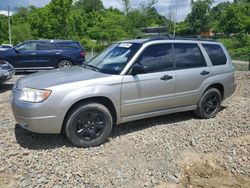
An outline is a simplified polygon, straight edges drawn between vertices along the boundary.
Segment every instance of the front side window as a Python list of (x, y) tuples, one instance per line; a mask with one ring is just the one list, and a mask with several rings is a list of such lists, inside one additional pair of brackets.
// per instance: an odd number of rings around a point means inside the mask
[(223, 50), (220, 45), (214, 44), (202, 44), (202, 45), (205, 49), (211, 61), (214, 66), (218, 65), (222, 65), (226, 64), (227, 60), (227, 59)]
[(36, 49), (36, 44), (37, 46), (36, 42), (27, 42), (25, 43), (18, 46), (18, 47), (20, 51), (35, 51)]
[(176, 66), (176, 69), (185, 69), (192, 68), (203, 67), (207, 66), (204, 58), (197, 44), (189, 44), (183, 43), (185, 44), (174, 44), (174, 50)]
[(155, 44), (146, 48), (142, 53), (137, 61), (137, 63), (145, 67), (145, 73), (161, 72), (163, 71), (172, 70), (173, 68), (173, 62), (174, 62), (173, 58), (172, 45), (170, 44)]
[(39, 50), (55, 50), (56, 48), (55, 44), (54, 43), (46, 42), (39, 42), (37, 45), (36, 49)]
[(107, 48), (97, 56), (90, 61), (84, 66), (88, 66), (95, 67), (98, 71), (109, 74), (120, 74), (121, 72), (134, 55), (138, 50), (141, 46), (141, 44), (137, 43), (117, 43), (112, 45)]

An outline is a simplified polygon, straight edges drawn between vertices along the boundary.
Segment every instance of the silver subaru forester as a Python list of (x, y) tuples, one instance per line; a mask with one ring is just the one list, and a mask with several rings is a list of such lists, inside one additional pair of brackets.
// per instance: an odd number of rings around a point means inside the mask
[(13, 89), (11, 99), (13, 113), (17, 122), (24, 128), (30, 131), (38, 133), (53, 133), (57, 134), (64, 132), (69, 140), (77, 147), (88, 147), (100, 145), (107, 140), (113, 126), (126, 122), (183, 111), (194, 111), (199, 118), (214, 118), (220, 108), (221, 101), (233, 94), (236, 88), (234, 73), (234, 67), (227, 51), (223, 45), (217, 42), (198, 39), (159, 38), (130, 40), (114, 43), (97, 56), (88, 62), (84, 62), (81, 67), (64, 68), (32, 74), (19, 79)]

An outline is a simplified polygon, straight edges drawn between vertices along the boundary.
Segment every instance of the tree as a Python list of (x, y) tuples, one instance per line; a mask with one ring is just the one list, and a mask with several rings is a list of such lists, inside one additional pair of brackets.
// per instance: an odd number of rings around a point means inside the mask
[(87, 28), (87, 14), (82, 10), (78, 8), (73, 8), (70, 13), (69, 16), (68, 20), (68, 24), (69, 36), (74, 38), (79, 37), (85, 34), (86, 34)]
[(75, 6), (80, 8), (86, 11), (87, 13), (96, 11), (98, 12), (104, 10), (104, 7), (101, 0), (80, 0), (76, 2), (75, 5)]
[(130, 5), (130, 1), (128, 0), (122, 0), (122, 3), (124, 8), (123, 9), (126, 16), (127, 16), (127, 15), (130, 10), (131, 6)]
[(0, 15), (0, 44), (6, 42), (4, 41), (8, 41), (8, 17), (4, 15)]
[(52, 0), (50, 4), (49, 5), (49, 14), (50, 18), (49, 18), (53, 24), (51, 24), (52, 29), (54, 33), (58, 38), (62, 38), (67, 39), (69, 35), (68, 26), (69, 20), (68, 20), (72, 6), (72, 0)]
[(224, 3), (220, 3), (211, 9), (210, 14), (211, 24), (213, 31), (214, 32), (218, 33), (219, 31), (219, 33), (223, 32), (222, 29), (219, 24), (223, 13), (230, 4), (229, 2), (222, 2)]
[(232, 33), (237, 33), (247, 31), (249, 27), (250, 19), (246, 12), (245, 13), (244, 7), (241, 6), (237, 4), (230, 4), (222, 14), (221, 18), (219, 21), (219, 26), (222, 30), (224, 32), (228, 35)]
[(126, 17), (120, 12), (111, 9), (104, 12), (104, 13), (100, 19), (93, 28), (89, 28), (89, 36), (93, 39), (106, 42), (107, 44), (111, 44), (114, 41), (120, 40), (124, 39), (128, 37), (128, 35), (127, 28), (128, 30), (127, 22), (128, 24)]
[(191, 13), (189, 13), (185, 21), (192, 32), (194, 34), (201, 34), (199, 33), (204, 32), (208, 31), (211, 25), (211, 21), (209, 11), (210, 13), (212, 2), (212, 0), (198, 0), (196, 1), (192, 0), (191, 4), (192, 6), (192, 8)]
[(12, 28), (12, 34), (13, 40), (13, 44), (15, 44), (15, 45), (22, 42), (26, 40), (28, 40), (32, 39), (32, 35), (31, 34), (29, 25), (27, 23), (23, 23), (23, 24), (14, 25)]

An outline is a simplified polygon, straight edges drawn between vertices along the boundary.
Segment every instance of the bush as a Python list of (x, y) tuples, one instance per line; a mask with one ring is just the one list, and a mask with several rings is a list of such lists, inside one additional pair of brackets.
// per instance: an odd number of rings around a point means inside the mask
[(219, 41), (223, 43), (228, 50), (232, 58), (232, 59), (236, 60), (249, 61), (250, 59), (250, 36), (245, 34), (240, 34), (235, 36), (231, 38), (229, 38), (219, 39)]
[(94, 52), (99, 52), (103, 50), (106, 46), (104, 43), (98, 41), (92, 40), (89, 38), (81, 38), (80, 41), (81, 45), (85, 48), (86, 51), (91, 51), (93, 48)]

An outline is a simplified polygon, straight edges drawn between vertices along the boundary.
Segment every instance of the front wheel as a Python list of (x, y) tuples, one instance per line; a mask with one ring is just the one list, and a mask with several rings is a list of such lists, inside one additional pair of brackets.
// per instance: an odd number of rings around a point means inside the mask
[(215, 88), (210, 88), (204, 93), (199, 102), (196, 111), (195, 109), (195, 114), (200, 118), (207, 119), (215, 117), (218, 112), (220, 108), (221, 102), (221, 93)]
[(97, 146), (105, 142), (108, 138), (112, 129), (112, 117), (109, 111), (106, 107), (101, 104), (97, 103), (89, 103), (80, 105), (73, 109), (68, 118), (66, 122), (65, 128), (65, 132), (67, 137), (74, 146), (81, 147), (90, 147)]

